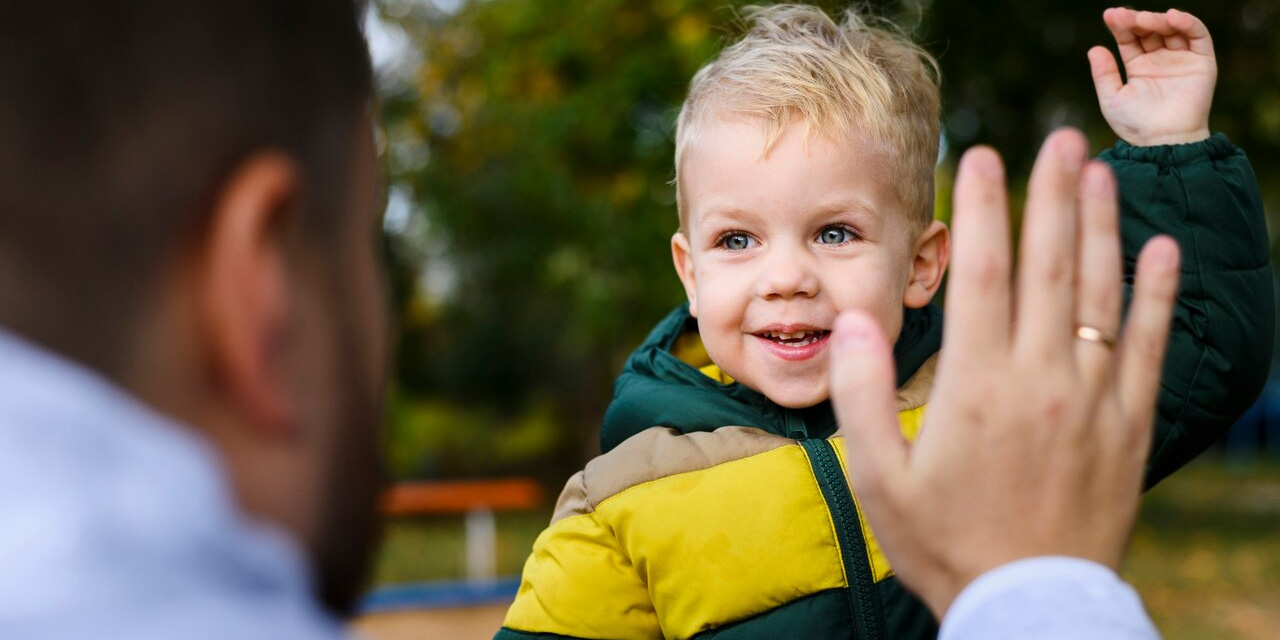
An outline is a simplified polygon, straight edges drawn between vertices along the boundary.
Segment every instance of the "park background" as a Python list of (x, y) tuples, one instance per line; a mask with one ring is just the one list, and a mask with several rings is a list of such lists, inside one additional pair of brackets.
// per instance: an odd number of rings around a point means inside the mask
[[(622, 363), (655, 322), (684, 299), (669, 261), (669, 239), (676, 226), (672, 165), (674, 121), (691, 75), (741, 29), (740, 1), (708, 0), (380, 0), (371, 6), (367, 24), (379, 77), (380, 151), (390, 180), (384, 228), (398, 343), (387, 421), (386, 450), (391, 473), (398, 481), (532, 476), (554, 496), (565, 479), (598, 452), (598, 427)], [(905, 27), (940, 61), (945, 139), (937, 179), (937, 217), (948, 221), (951, 179), (959, 155), (972, 144), (990, 144), (1005, 156), (1017, 202), (1036, 149), (1048, 131), (1065, 124), (1083, 129), (1097, 153), (1116, 141), (1098, 110), (1085, 53), (1094, 44), (1115, 45), (1101, 18), (1105, 2), (903, 0), (860, 5)], [(1156, 489), (1147, 501), (1125, 575), (1137, 583), (1156, 621), (1169, 638), (1280, 638), (1280, 401), (1268, 395), (1231, 440)], [(1201, 17), (1213, 35), (1220, 71), (1211, 124), (1246, 149), (1261, 180), (1274, 256), (1280, 212), (1280, 77), (1280, 4), (1273, 0), (1188, 0), (1177, 7)], [(460, 578), (460, 518), (432, 517), (393, 523), (377, 571), (378, 584)], [(499, 517), (499, 572), (515, 575), (550, 510)], [(812, 3), (837, 13), (849, 3), (821, 0)], [(1133, 8), (1163, 11), (1168, 6), (1143, 3)]]

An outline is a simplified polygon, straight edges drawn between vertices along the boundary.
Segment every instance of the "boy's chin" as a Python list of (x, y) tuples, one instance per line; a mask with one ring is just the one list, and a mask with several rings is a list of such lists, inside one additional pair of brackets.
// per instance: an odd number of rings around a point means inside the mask
[(798, 385), (781, 385), (771, 389), (761, 390), (764, 395), (777, 405), (790, 409), (802, 409), (811, 407), (825, 401), (829, 398), (829, 391), (825, 379), (822, 383), (802, 386)]

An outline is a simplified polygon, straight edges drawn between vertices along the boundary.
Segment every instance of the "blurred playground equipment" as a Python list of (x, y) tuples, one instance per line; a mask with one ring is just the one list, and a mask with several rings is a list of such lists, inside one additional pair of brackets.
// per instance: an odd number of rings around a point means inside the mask
[(1256, 403), (1231, 429), (1224, 438), (1223, 445), (1226, 463), (1231, 466), (1245, 466), (1262, 462), (1274, 465), (1280, 463), (1280, 377), (1274, 372), (1278, 369), (1273, 362), (1273, 374)]
[(525, 478), (438, 482), (414, 482), (395, 485), (383, 496), (382, 509), (387, 518), (405, 518), (446, 515), (464, 515), (465, 580), (437, 581), (382, 586), (368, 594), (362, 604), (360, 617), (352, 624), (357, 633), (372, 640), (407, 640), (411, 638), (449, 638), (453, 640), (489, 639), (495, 633), (519, 585), (519, 577), (500, 577), (496, 575), (497, 531), (495, 513), (501, 511), (528, 511), (537, 509), (544, 504), (544, 493), (538, 482)]

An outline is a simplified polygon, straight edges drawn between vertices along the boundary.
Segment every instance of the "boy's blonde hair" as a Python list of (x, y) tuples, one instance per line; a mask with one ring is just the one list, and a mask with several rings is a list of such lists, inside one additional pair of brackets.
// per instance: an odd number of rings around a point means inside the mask
[(938, 153), (940, 122), (939, 74), (936, 60), (889, 23), (873, 25), (856, 10), (848, 10), (841, 25), (815, 6), (785, 5), (747, 7), (744, 11), (749, 27), (745, 35), (695, 74), (678, 119), (676, 134), (676, 185), (682, 230), (687, 219), (680, 190), (680, 169), (690, 146), (696, 144), (701, 125), (722, 113), (760, 117), (765, 121), (766, 155), (788, 125), (803, 121), (806, 138), (815, 133), (837, 140), (858, 135), (879, 148), (897, 185), (897, 196), (915, 229), (923, 229), (933, 218), (934, 174)]

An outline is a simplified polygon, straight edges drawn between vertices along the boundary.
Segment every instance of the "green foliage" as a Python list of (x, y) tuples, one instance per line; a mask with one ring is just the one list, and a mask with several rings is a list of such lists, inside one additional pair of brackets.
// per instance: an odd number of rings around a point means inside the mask
[(544, 460), (553, 455), (563, 435), (560, 423), (555, 418), (551, 405), (545, 401), (531, 403), (508, 415), (490, 406), (470, 405), (447, 401), (438, 397), (426, 397), (395, 393), (390, 401), (388, 462), (392, 475), (399, 478), (474, 475), (498, 476), (525, 473), (538, 473), (536, 467), (531, 468), (531, 461)]
[(682, 296), (670, 268), (668, 241), (676, 226), (671, 160), (674, 117), (690, 75), (716, 51), (711, 9), (694, 10), (682, 1), (648, 3), (602, 0), (586, 3), (510, 2), (469, 3), (454, 17), (414, 12), (399, 22), (421, 47), (423, 62), (410, 83), (389, 89), (383, 100), (395, 181), (410, 188), (453, 275), (441, 290), (410, 292), (406, 310), (429, 299), (430, 312), (406, 313), (399, 376), (406, 392), (447, 398), (454, 404), (487, 406), (498, 416), (520, 412), (534, 398), (549, 398), (553, 412), (564, 420), (559, 451), (574, 464), (596, 446), (595, 429), (608, 399), (611, 381), (629, 349)]
[[(402, 335), (397, 376), (401, 397), (394, 412), (392, 449), (399, 474), (460, 475), (486, 473), (496, 468), (483, 462), (532, 407), (549, 433), (532, 436), (511, 455), (560, 479), (597, 449), (596, 431), (620, 363), (658, 317), (683, 298), (669, 263), (669, 236), (676, 228), (672, 167), (674, 119), (691, 76), (735, 32), (737, 0), (593, 0), (582, 2), (519, 0), (462, 0), (454, 12), (440, 11), (435, 4), (385, 0), (382, 19), (405, 32), (418, 55), (401, 78), (384, 82), (382, 106), (392, 184), (412, 204), (413, 218), (391, 240)], [(1084, 128), (1099, 149), (1115, 140), (1099, 115), (1084, 52), (1092, 45), (1111, 43), (1100, 17), (1106, 1), (872, 2), (868, 6), (911, 29), (942, 64), (948, 173), (963, 147), (990, 143), (1007, 156), (1011, 175), (1024, 175), (1040, 139), (1053, 127), (1068, 124)], [(1236, 3), (1190, 0), (1180, 7), (1204, 18), (1215, 38), (1221, 70), (1213, 123), (1249, 151), (1261, 176), (1280, 171), (1280, 10), (1269, 0)], [(940, 180), (939, 216), (948, 219), (947, 180)], [(817, 3), (833, 11), (845, 3), (825, 0)]]

